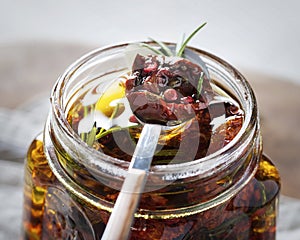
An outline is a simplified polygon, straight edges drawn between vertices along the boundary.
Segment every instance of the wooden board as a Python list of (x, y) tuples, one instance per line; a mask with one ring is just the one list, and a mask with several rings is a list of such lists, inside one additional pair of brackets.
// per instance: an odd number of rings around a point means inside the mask
[(282, 193), (289, 196), (300, 198), (300, 157), (299, 159), (300, 150), (300, 85), (291, 82), (286, 79), (280, 79), (273, 76), (269, 76), (256, 73), (249, 73), (245, 74), (245, 75), (255, 91), (258, 102), (260, 112), (264, 151), (273, 161), (279, 169), (282, 181)]

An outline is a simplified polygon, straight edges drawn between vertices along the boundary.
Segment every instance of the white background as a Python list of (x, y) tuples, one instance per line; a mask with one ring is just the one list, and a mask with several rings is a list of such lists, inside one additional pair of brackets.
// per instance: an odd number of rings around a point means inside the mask
[(96, 1), (62, 0), (43, 1), (33, 0), (0, 0), (0, 44), (4, 45), (21, 41), (38, 42), (42, 41), (71, 42), (90, 44), (94, 46), (100, 46), (127, 41), (145, 40), (150, 36), (157, 39), (167, 41), (177, 41), (183, 33), (189, 34), (199, 25), (204, 22), (208, 22), (207, 26), (191, 41), (191, 45), (207, 50), (225, 59), (241, 70), (247, 69), (278, 76), (284, 80), (288, 80), (300, 82), (299, 58), (300, 52), (300, 19), (299, 14), (300, 0), (253, 0), (249, 1), (237, 0), (134, 0), (107, 1), (101, 0)]

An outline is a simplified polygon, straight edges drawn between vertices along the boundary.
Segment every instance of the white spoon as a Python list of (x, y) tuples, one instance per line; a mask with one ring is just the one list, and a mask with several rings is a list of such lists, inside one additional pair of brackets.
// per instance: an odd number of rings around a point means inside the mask
[(108, 222), (106, 226), (105, 231), (101, 239), (104, 240), (127, 240), (134, 215), (146, 182), (147, 174), (150, 167), (160, 134), (162, 126), (153, 124), (145, 124), (143, 128), (138, 142), (136, 147), (129, 167), (128, 172)]
[[(156, 124), (145, 124), (144, 125), (138, 142), (136, 147), (125, 179), (111, 215), (107, 224), (103, 235), (101, 239), (104, 240), (125, 240), (128, 238), (133, 219), (142, 193), (144, 189), (148, 173), (161, 131), (171, 129), (179, 125), (171, 126), (164, 126)], [(193, 61), (199, 64), (207, 78), (209, 74), (205, 64), (200, 57), (191, 51), (187, 51), (187, 56)]]

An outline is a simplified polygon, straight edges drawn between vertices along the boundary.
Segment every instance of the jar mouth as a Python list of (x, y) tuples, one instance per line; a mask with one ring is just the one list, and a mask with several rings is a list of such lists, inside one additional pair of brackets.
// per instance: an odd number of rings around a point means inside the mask
[[(171, 174), (177, 173), (176, 178), (184, 176), (188, 172), (189, 176), (203, 174), (210, 174), (210, 170), (218, 168), (223, 165), (229, 165), (236, 157), (236, 149), (242, 151), (242, 147), (240, 143), (245, 143), (253, 133), (252, 129), (256, 126), (258, 119), (258, 114), (255, 96), (251, 87), (243, 75), (229, 63), (222, 59), (208, 52), (192, 47), (187, 47), (191, 50), (200, 55), (202, 59), (207, 65), (209, 72), (212, 73), (215, 71), (219, 72), (234, 80), (230, 82), (231, 86), (240, 99), (244, 113), (244, 120), (242, 127), (238, 133), (227, 145), (212, 153), (202, 158), (187, 162), (162, 165), (157, 165), (151, 166), (149, 172), (167, 174), (166, 178), (175, 176)], [(52, 113), (57, 121), (63, 134), (77, 145), (77, 151), (84, 151), (89, 156), (85, 160), (87, 165), (99, 167), (102, 169), (106, 167), (114, 174), (121, 176), (125, 176), (128, 167), (130, 163), (121, 159), (111, 157), (87, 145), (74, 130), (67, 121), (66, 112), (67, 97), (75, 86), (72, 81), (77, 70), (85, 68), (85, 64), (100, 54), (105, 57), (112, 53), (121, 52), (123, 48), (132, 43), (124, 43), (117, 45), (113, 45), (97, 49), (85, 55), (71, 65), (59, 78), (52, 91), (51, 98)], [(165, 43), (169, 45), (174, 43)]]

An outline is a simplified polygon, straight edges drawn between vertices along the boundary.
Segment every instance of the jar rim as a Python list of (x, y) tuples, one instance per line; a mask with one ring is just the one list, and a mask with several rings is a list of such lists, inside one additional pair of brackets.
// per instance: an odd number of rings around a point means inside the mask
[[(213, 161), (219, 165), (222, 163), (229, 163), (235, 154), (231, 149), (237, 148), (237, 144), (244, 141), (248, 138), (251, 131), (247, 131), (253, 128), (256, 124), (258, 120), (258, 116), (256, 100), (254, 93), (250, 85), (243, 75), (234, 67), (226, 61), (209, 52), (193, 47), (186, 47), (203, 57), (205, 57), (203, 61), (211, 61), (220, 66), (233, 76), (239, 86), (243, 88), (243, 92), (244, 100), (246, 100), (248, 109), (245, 109), (244, 121), (242, 127), (238, 133), (227, 145), (212, 153), (202, 158), (187, 162), (162, 165), (151, 166), (149, 172), (158, 172), (162, 173), (179, 172), (184, 172), (187, 168), (190, 169), (203, 164), (211, 164)], [(65, 71), (58, 79), (52, 90), (51, 99), (52, 112), (59, 123), (64, 134), (74, 141), (87, 152), (91, 157), (85, 160), (90, 162), (93, 166), (98, 166), (104, 162), (112, 166), (113, 165), (122, 166), (125, 170), (121, 171), (121, 175), (126, 174), (126, 170), (130, 163), (121, 159), (111, 157), (88, 146), (80, 137), (69, 124), (67, 120), (64, 108), (64, 100), (63, 102), (64, 91), (74, 72), (86, 63), (104, 52), (115, 50), (119, 50), (135, 42), (129, 42), (98, 48), (86, 54), (69, 66)], [(164, 42), (169, 45), (173, 45), (175, 43)], [(150, 41), (144, 43), (154, 43)], [(194, 174), (199, 174), (199, 172), (194, 172)], [(203, 170), (199, 169), (200, 173)]]

